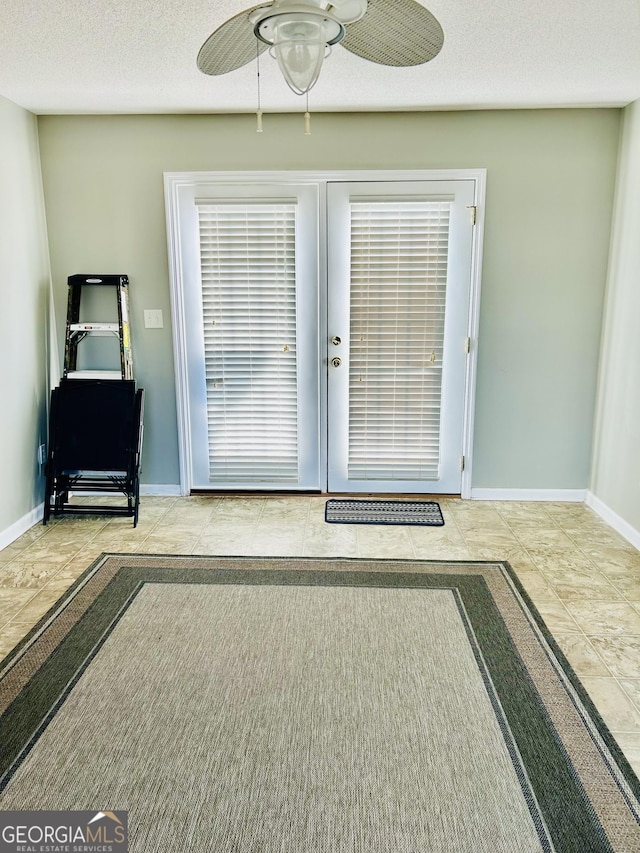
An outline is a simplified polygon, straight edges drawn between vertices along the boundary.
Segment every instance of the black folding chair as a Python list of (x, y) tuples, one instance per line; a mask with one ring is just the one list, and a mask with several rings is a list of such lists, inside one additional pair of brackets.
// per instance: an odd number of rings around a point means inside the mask
[[(63, 379), (58, 387), (52, 391), (49, 429), (49, 445), (45, 476), (44, 525), (52, 515), (76, 514), (131, 515), (136, 527), (139, 513), (139, 484), (143, 429), (144, 390), (135, 388), (135, 380)], [(70, 492), (119, 493), (127, 497), (126, 505), (96, 505), (70, 503)]]

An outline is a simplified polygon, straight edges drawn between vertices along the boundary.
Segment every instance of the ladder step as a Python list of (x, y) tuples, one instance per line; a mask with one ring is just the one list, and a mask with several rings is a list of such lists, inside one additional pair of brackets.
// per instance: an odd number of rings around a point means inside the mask
[(68, 371), (66, 377), (69, 379), (114, 379), (118, 380), (122, 379), (122, 375), (120, 371), (99, 370), (79, 370), (75, 371)]
[(119, 323), (91, 322), (88, 323), (72, 323), (69, 327), (71, 331), (84, 331), (89, 332), (93, 331), (100, 332), (111, 332), (119, 334)]

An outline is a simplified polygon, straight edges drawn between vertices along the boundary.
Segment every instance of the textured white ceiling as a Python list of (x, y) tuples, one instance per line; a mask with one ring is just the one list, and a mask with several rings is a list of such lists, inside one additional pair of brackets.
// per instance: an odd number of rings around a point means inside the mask
[[(318, 83), (309, 96), (313, 111), (396, 110), (562, 106), (619, 106), (640, 98), (640, 0), (426, 0), (425, 4), (442, 24), (446, 38), (442, 52), (432, 62), (413, 68), (390, 68), (367, 62), (337, 46), (326, 61)], [(256, 63), (220, 77), (207, 77), (198, 71), (195, 58), (202, 43), (224, 20), (254, 4), (255, 0), (5, 0), (0, 0), (0, 94), (36, 113), (252, 112), (256, 106)], [(304, 104), (285, 85), (274, 62), (266, 53), (261, 60), (262, 105), (265, 111), (298, 111)]]

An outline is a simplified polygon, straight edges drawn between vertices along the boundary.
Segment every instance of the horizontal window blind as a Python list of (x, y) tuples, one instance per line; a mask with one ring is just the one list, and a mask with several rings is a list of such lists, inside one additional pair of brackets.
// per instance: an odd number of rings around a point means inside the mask
[(449, 234), (450, 204), (447, 200), (351, 201), (351, 259), (348, 474), (351, 479), (374, 480), (437, 480), (439, 476), (442, 370)]
[(208, 203), (198, 202), (205, 356), (210, 480), (221, 483), (295, 482), (298, 478), (298, 423), (297, 400), (295, 244), (296, 203)]

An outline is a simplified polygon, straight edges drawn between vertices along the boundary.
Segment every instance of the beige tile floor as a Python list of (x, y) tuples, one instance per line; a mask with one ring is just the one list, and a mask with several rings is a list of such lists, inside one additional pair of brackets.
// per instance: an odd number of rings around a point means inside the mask
[(508, 559), (638, 774), (640, 770), (640, 553), (584, 505), (552, 503), (478, 502), (441, 499), (446, 526), (437, 528), (331, 525), (324, 523), (324, 496), (262, 497), (198, 497), (184, 498), (142, 498), (139, 526), (134, 530), (130, 518), (64, 517), (45, 526), (36, 525), (0, 553), (0, 659), (12, 648), (94, 558), (104, 551), (195, 554), (381, 557), (436, 559)]

